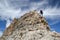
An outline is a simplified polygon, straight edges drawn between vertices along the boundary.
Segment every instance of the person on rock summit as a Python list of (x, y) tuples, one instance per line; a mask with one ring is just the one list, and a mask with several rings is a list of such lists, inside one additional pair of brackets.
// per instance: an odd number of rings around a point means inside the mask
[(43, 12), (44, 11), (40, 10), (40, 13), (43, 17)]

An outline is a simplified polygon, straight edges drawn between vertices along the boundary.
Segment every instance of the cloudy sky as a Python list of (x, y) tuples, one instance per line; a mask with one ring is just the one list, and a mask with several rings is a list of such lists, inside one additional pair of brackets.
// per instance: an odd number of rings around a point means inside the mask
[(3, 32), (9, 25), (14, 18), (19, 18), (20, 17), (27, 12), (29, 12), (31, 10), (37, 10), (38, 11), (42, 9), (44, 13), (45, 14), (43, 14), (47, 21), (52, 31), (60, 32), (60, 0), (0, 0), (0, 36), (1, 36)]

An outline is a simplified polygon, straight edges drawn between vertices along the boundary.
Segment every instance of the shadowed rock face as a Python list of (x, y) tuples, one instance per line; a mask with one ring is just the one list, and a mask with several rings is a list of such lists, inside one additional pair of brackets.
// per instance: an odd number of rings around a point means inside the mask
[(21, 17), (17, 19), (15, 17), (13, 21), (7, 29), (5, 30), (3, 35), (0, 39), (1, 40), (60, 40), (60, 34), (59, 34), (55, 32), (51, 32), (49, 26), (44, 17), (39, 14), (39, 13), (35, 11), (31, 11), (31, 12), (25, 14)]

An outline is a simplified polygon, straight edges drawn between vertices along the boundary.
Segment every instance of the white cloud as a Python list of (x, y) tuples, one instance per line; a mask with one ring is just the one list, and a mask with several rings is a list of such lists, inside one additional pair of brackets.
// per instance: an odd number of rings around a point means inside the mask
[(9, 20), (7, 20), (6, 27), (8, 27), (10, 25), (11, 21)]
[(55, 8), (49, 7), (47, 7), (44, 11), (44, 15), (47, 16), (48, 15), (52, 16), (56, 15), (60, 15), (60, 8), (54, 7)]

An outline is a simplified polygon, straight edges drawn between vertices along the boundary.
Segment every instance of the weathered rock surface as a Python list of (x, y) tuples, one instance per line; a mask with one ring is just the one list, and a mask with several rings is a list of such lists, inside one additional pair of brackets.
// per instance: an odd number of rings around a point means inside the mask
[(60, 34), (56, 32), (51, 32), (49, 26), (44, 17), (41, 16), (38, 12), (34, 11), (27, 13), (21, 17), (17, 19), (15, 18), (9, 27), (5, 30), (3, 35), (0, 39), (1, 40), (60, 40)]

